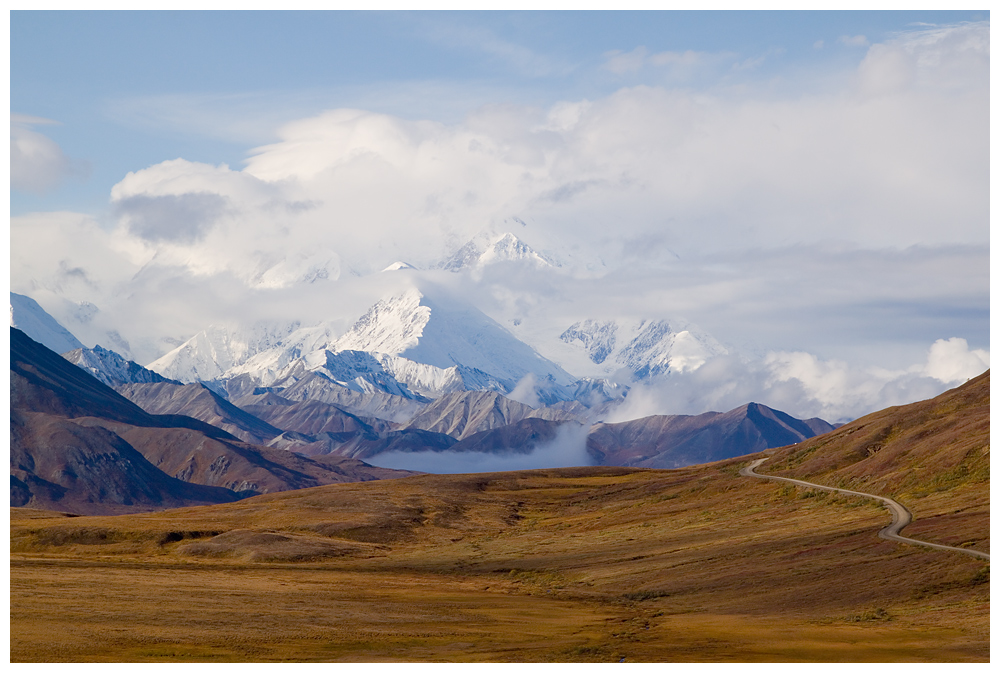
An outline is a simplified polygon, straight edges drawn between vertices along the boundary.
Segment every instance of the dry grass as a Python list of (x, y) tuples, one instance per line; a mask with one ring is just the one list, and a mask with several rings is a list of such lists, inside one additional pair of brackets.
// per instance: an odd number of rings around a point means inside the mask
[(423, 476), (391, 481), (343, 484), (264, 496), (225, 505), (119, 517), (63, 517), (11, 509), (11, 658), (15, 661), (767, 661), (989, 661), (989, 566), (958, 554), (916, 548), (880, 540), (875, 534), (889, 516), (867, 500), (831, 495), (806, 497), (797, 489), (736, 476), (739, 464), (732, 462), (668, 471), (586, 468), (485, 475)]

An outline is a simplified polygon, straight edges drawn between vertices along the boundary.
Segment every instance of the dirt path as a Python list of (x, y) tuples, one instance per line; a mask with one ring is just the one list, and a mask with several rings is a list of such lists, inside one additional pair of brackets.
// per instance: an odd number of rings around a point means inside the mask
[(906, 508), (896, 501), (886, 497), (838, 488), (831, 487), (789, 478), (759, 474), (754, 470), (768, 459), (763, 458), (754, 460), (748, 465), (740, 470), (740, 476), (753, 477), (776, 481), (780, 481), (821, 490), (871, 498), (882, 502), (890, 511), (892, 515), (892, 520), (890, 524), (878, 532), (879, 537), (903, 543), (950, 551), (956, 551), (990, 561), (989, 554), (979, 551), (931, 543), (900, 536), (899, 532), (912, 521), (912, 515)]

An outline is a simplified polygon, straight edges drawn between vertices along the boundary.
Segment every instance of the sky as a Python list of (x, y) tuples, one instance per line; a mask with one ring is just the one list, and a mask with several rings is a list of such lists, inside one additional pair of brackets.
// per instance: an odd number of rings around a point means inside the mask
[[(750, 395), (839, 419), (938, 392), (989, 366), (989, 13), (979, 12), (16, 12), (10, 14), (11, 186), (11, 290), (34, 298), (88, 345), (128, 342), (127, 354), (145, 364), (210, 323), (275, 318), (313, 321), (357, 317), (389, 282), (375, 275), (397, 259), (427, 270), (481, 230), (509, 230), (562, 265), (557, 272), (498, 270), (459, 284), (469, 300), (547, 356), (561, 331), (582, 318), (683, 318), (742, 355), (636, 399), (660, 413), (705, 410)], [(318, 273), (329, 283), (303, 285)]]

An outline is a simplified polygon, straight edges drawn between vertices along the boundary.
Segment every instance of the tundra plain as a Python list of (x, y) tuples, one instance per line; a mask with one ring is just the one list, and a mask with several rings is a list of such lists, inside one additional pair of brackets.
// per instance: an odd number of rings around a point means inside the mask
[(769, 457), (759, 470), (889, 495), (913, 510), (917, 520), (903, 534), (934, 542), (989, 552), (989, 373), (933, 400), (879, 412), (806, 442), (737, 459), (673, 470), (596, 467), (464, 475), (422, 475), (393, 480), (337, 484), (259, 496), (233, 503), (120, 516), (76, 516), (19, 508), (11, 508), (11, 661), (255, 661), (686, 662), (823, 661), (968, 662), (989, 660), (989, 563), (959, 553), (915, 547), (877, 538), (890, 515), (874, 501), (740, 477), (737, 471), (755, 457)]

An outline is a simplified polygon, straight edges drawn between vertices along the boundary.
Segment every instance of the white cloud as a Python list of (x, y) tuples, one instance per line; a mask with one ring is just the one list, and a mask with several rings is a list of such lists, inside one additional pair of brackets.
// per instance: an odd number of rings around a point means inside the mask
[[(277, 142), (254, 149), (243, 171), (173, 160), (131, 174), (112, 190), (112, 198), (131, 230), (175, 260), (179, 244), (196, 241), (199, 249), (184, 248), (184, 264), (211, 272), (235, 268), (265, 251), (296, 251), (317, 245), (336, 252), (347, 266), (366, 272), (402, 258), (420, 265), (432, 263), (445, 247), (456, 247), (481, 228), (515, 214), (535, 222), (539, 240), (569, 242), (613, 268), (621, 260), (607, 259), (609, 235), (619, 241), (668, 232), (680, 242), (677, 254), (846, 240), (863, 247), (984, 243), (988, 238), (988, 76), (983, 69), (973, 90), (892, 88), (887, 65), (875, 79), (887, 94), (875, 105), (840, 91), (781, 99), (748, 90), (736, 98), (647, 86), (625, 88), (604, 99), (560, 103), (547, 110), (507, 105), (485, 106), (457, 124), (410, 120), (362, 110), (336, 109), (282, 126)], [(965, 38), (905, 43), (917, 71), (946, 68), (965, 41), (979, 41), (979, 33), (965, 31)], [(632, 54), (662, 67), (699, 62), (698, 54), (646, 54), (638, 50)], [(884, 63), (873, 47), (861, 72)], [(170, 230), (168, 221), (184, 221)]]
[(640, 46), (629, 52), (622, 52), (618, 50), (610, 51), (605, 54), (606, 61), (604, 65), (604, 68), (616, 74), (623, 74), (638, 71), (644, 66), (647, 55), (647, 50), (644, 46)]
[(735, 356), (718, 356), (693, 372), (678, 374), (652, 384), (635, 386), (624, 403), (607, 420), (617, 422), (655, 414), (696, 414), (708, 411), (727, 411), (751, 401), (762, 403), (800, 418), (820, 417), (831, 422), (851, 420), (878, 409), (928, 399), (989, 369), (989, 351), (969, 349), (964, 338), (935, 341), (927, 353), (927, 360), (904, 369), (892, 370), (875, 366), (859, 366), (837, 360), (823, 360), (808, 352), (770, 352), (760, 359), (747, 359)]
[(593, 459), (586, 450), (586, 442), (589, 426), (567, 423), (557, 427), (555, 438), (550, 442), (537, 446), (528, 454), (517, 453), (497, 454), (473, 452), (388, 452), (364, 459), (368, 463), (382, 467), (446, 474), (477, 473), (594, 465)]
[(11, 115), (10, 156), (11, 188), (19, 191), (43, 194), (57, 186), (63, 179), (75, 171), (73, 163), (65, 154), (57, 143), (43, 134), (33, 130), (33, 126), (57, 124), (50, 120), (22, 115)]
[(872, 45), (858, 69), (860, 89), (869, 95), (901, 92), (908, 89), (957, 90), (980, 87), (984, 75), (989, 72), (989, 23), (970, 23), (956, 26), (930, 28), (901, 34), (885, 43)]
[(530, 372), (520, 380), (512, 391), (506, 395), (509, 399), (520, 402), (533, 408), (538, 408), (540, 404), (537, 392), (537, 381), (535, 376)]
[(939, 339), (932, 345), (924, 371), (926, 375), (948, 384), (960, 383), (979, 375), (989, 367), (989, 352), (982, 349), (969, 350), (966, 339), (954, 337), (947, 340)]
[[(744, 331), (761, 337), (767, 351), (823, 353), (815, 363), (787, 358), (773, 370), (790, 372), (784, 381), (751, 372), (741, 379), (786, 395), (808, 383), (834, 407), (836, 390), (820, 390), (823, 376), (851, 381), (853, 368), (838, 369), (830, 349), (812, 346), (827, 335), (809, 325), (831, 315), (875, 326), (892, 310), (894, 320), (907, 320), (911, 304), (957, 305), (975, 312), (989, 292), (982, 257), (969, 253), (989, 242), (989, 115), (988, 24), (920, 30), (871, 47), (853, 81), (783, 95), (751, 82), (729, 90), (634, 86), (594, 100), (563, 101), (544, 109), (500, 103), (482, 106), (457, 123), (422, 121), (359, 109), (334, 109), (281, 126), (273, 143), (253, 149), (244, 169), (173, 159), (128, 174), (111, 192), (114, 222), (32, 215), (12, 223), (12, 286), (93, 303), (126, 334), (183, 338), (219, 318), (270, 310), (320, 319), (365, 309), (354, 274), (375, 272), (400, 259), (427, 268), (482, 229), (516, 215), (530, 224), (517, 234), (565, 264), (551, 275), (534, 269), (516, 277), (487, 271), (469, 293), (496, 297), (494, 313), (519, 312), (540, 342), (601, 308), (640, 317), (650, 306), (688, 316), (722, 339)], [(674, 82), (702, 68), (726, 73), (737, 61), (734, 55), (635, 50), (621, 60), (664, 75), (660, 82)], [(42, 230), (59, 241), (47, 246)]]

